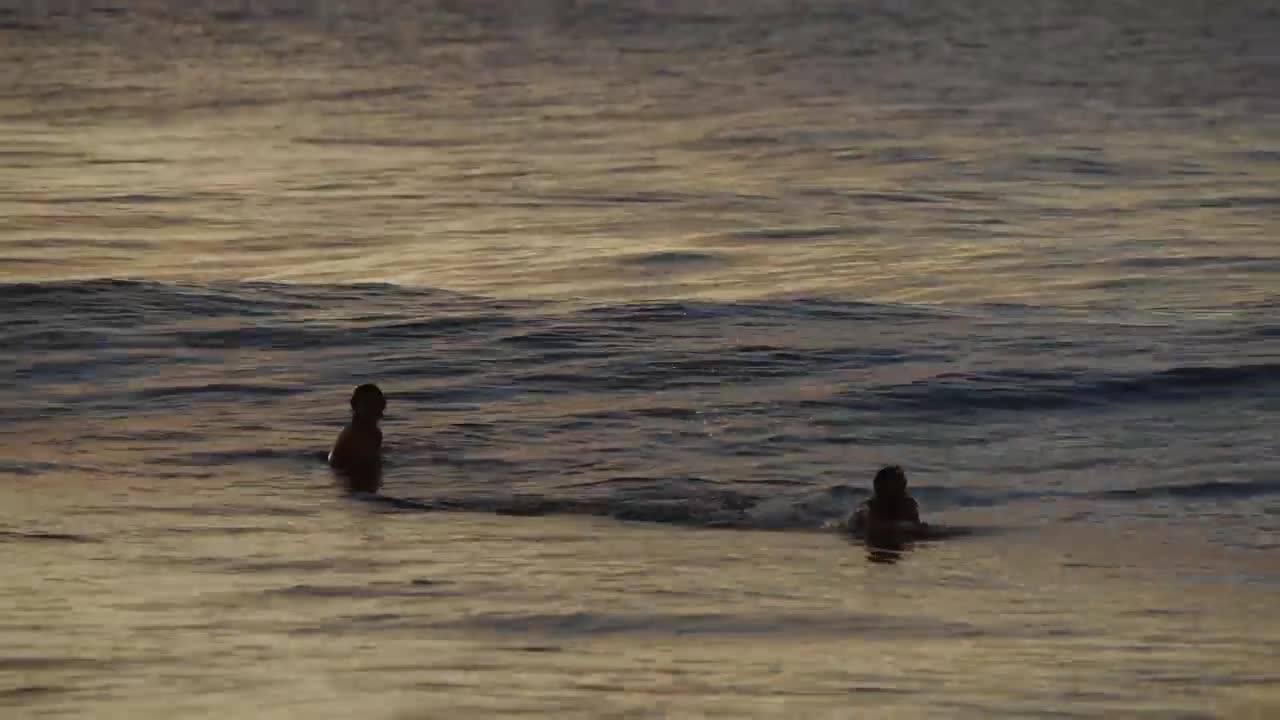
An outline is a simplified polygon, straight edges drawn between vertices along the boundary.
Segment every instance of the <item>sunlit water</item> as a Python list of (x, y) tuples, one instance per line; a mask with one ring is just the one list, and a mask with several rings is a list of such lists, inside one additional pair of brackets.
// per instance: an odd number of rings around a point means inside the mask
[[(1269, 2), (442, 2), (178, 4), (0, 3), (0, 408), (0, 714), (18, 717), (719, 717), (1274, 716), (1280, 712), (1280, 323), (1280, 65), (1280, 8)], [(827, 527), (861, 501), (877, 465), (903, 463), (928, 519), (955, 531), (948, 540), (874, 553)], [(354, 383), (377, 380), (388, 392), (386, 501), (344, 495), (322, 463)]]

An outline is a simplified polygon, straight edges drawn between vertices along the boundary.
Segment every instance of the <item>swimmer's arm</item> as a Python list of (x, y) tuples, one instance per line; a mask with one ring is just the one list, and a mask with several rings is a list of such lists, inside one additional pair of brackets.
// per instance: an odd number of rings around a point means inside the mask
[(907, 505), (907, 507), (904, 520), (919, 526), (924, 526), (920, 519), (919, 512), (919, 507), (917, 501), (912, 497)]
[(348, 425), (339, 435), (329, 455), (329, 465), (334, 468), (351, 470), (358, 467), (362, 469), (376, 469), (381, 467), (381, 435), (370, 437), (356, 431)]
[(849, 529), (854, 532), (861, 532), (866, 529), (868, 522), (868, 508), (864, 505), (856, 509), (851, 515), (848, 520)]
[(912, 498), (908, 504), (906, 509), (905, 516), (898, 524), (901, 529), (918, 535), (929, 532), (929, 525), (920, 520), (918, 503)]
[(342, 469), (349, 468), (356, 464), (361, 464), (366, 461), (367, 452), (366, 443), (358, 432), (350, 426), (346, 426), (339, 434), (329, 455), (329, 463), (332, 467)]
[(348, 456), (350, 452), (349, 446), (351, 445), (351, 431), (350, 427), (345, 427), (340, 433), (335, 442), (328, 455), (328, 463), (331, 468), (339, 468), (345, 465), (348, 461)]

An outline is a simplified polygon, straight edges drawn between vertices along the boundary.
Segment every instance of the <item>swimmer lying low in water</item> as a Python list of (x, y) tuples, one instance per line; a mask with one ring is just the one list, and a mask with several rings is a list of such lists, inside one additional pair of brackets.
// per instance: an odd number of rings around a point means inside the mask
[(875, 476), (873, 483), (873, 495), (860, 506), (850, 517), (847, 524), (850, 531), (870, 539), (880, 537), (911, 538), (921, 536), (928, 532), (928, 526), (920, 520), (918, 502), (907, 492), (907, 479), (901, 466), (894, 465), (882, 468)]
[(386, 406), (385, 396), (376, 384), (365, 384), (355, 388), (350, 401), (352, 412), (351, 422), (341, 431), (328, 457), (329, 465), (343, 477), (349, 490), (353, 492), (376, 492), (380, 486), (382, 465), (381, 450), (383, 436), (378, 424), (383, 416)]

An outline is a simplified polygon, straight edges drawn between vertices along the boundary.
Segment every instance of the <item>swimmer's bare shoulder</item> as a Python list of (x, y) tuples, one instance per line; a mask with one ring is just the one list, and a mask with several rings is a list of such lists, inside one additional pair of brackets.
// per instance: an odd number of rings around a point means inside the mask
[(382, 432), (376, 429), (365, 429), (349, 425), (340, 432), (328, 457), (329, 466), (338, 469), (349, 469), (355, 467), (366, 467), (381, 464)]

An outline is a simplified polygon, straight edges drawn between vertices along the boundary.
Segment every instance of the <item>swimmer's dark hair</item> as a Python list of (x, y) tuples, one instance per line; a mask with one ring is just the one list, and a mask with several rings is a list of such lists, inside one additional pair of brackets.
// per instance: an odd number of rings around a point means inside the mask
[(875, 495), (883, 497), (904, 495), (906, 491), (907, 479), (904, 471), (900, 465), (891, 465), (881, 468), (875, 475), (873, 482), (873, 487)]
[(351, 408), (355, 410), (362, 399), (367, 396), (376, 402), (381, 410), (385, 410), (386, 404), (385, 396), (377, 385), (372, 383), (368, 383), (358, 386), (353, 392), (350, 401)]

